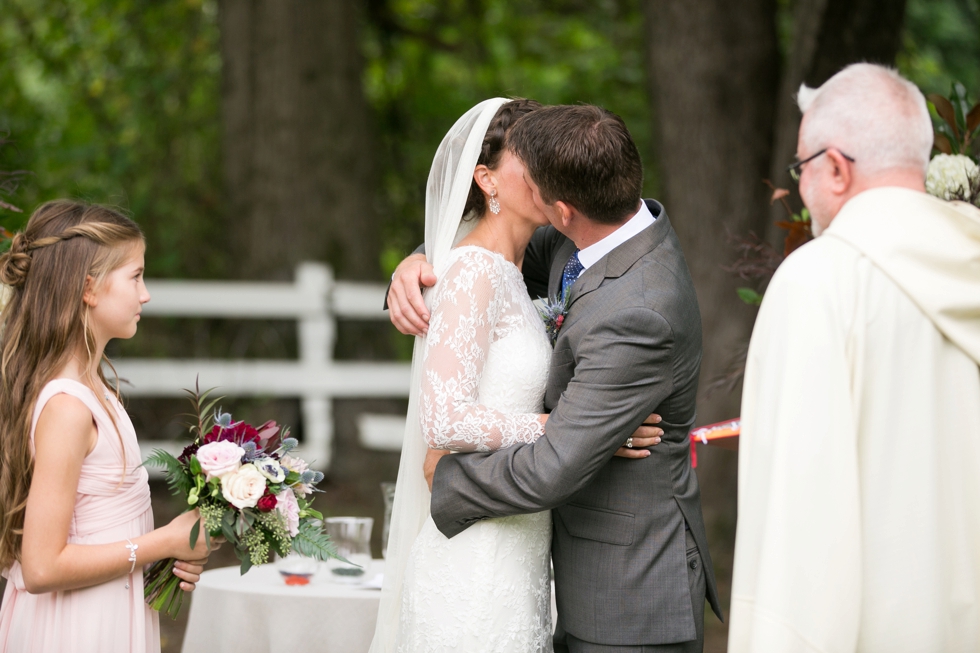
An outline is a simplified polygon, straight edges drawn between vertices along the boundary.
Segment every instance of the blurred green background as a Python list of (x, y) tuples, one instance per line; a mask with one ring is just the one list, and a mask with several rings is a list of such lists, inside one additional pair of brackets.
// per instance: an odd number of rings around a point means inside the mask
[[(623, 116), (645, 161), (645, 195), (662, 198), (681, 239), (698, 289), (706, 333), (700, 424), (738, 415), (738, 390), (707, 392), (707, 386), (726, 371), (750, 332), (755, 310), (737, 301), (734, 279), (721, 268), (733, 258), (729, 235), (752, 231), (778, 243), (763, 178), (790, 185), (781, 172), (792, 159), (799, 116), (791, 98), (801, 81), (816, 86), (848, 62), (868, 60), (892, 64), (926, 91), (946, 94), (955, 79), (980, 96), (980, 2), (974, 0), (482, 0), (72, 0), (5, 0), (0, 15), (0, 131), (9, 142), (0, 147), (0, 171), (28, 171), (16, 188), (0, 186), (0, 198), (24, 210), (0, 210), (0, 225), (14, 232), (41, 201), (65, 196), (122, 206), (148, 234), (148, 277), (236, 279), (289, 278), (296, 261), (315, 258), (332, 264), (340, 278), (384, 280), (421, 239), (425, 180), (435, 147), (458, 116), (481, 99), (497, 95), (530, 97), (545, 103), (597, 103)], [(295, 357), (295, 332), (290, 323), (150, 319), (137, 338), (112, 350), (116, 355), (250, 357)], [(342, 402), (336, 407), (337, 451), (320, 506), (333, 513), (381, 514), (377, 481), (394, 479), (398, 455), (366, 452), (355, 443), (354, 416), (361, 410), (399, 412), (405, 403)], [(721, 589), (728, 596), (735, 523), (736, 455), (705, 450), (698, 470)], [(412, 342), (384, 325), (341, 324), (338, 357), (360, 359), (408, 358)], [(143, 400), (129, 404), (142, 437), (174, 437), (180, 404)], [(297, 402), (252, 400), (233, 404), (240, 417), (298, 423)], [(706, 650), (724, 651), (726, 628), (710, 618)], [(177, 510), (156, 491), (158, 522)], [(180, 625), (165, 632), (165, 650), (179, 649)]]

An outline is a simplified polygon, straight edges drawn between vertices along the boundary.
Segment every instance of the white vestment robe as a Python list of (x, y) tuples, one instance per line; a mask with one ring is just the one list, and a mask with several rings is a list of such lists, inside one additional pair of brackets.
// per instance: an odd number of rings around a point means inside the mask
[(822, 236), (794, 252), (779, 268), (766, 292), (751, 339), (743, 388), (737, 531), (728, 653), (888, 653), (980, 651), (980, 241), (980, 210), (964, 203), (948, 203), (909, 189), (877, 188), (850, 199)]

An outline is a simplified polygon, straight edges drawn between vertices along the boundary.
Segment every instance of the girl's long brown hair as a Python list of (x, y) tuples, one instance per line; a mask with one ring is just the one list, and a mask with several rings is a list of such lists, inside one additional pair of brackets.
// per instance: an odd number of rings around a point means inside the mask
[[(91, 367), (96, 344), (87, 324), (88, 310), (82, 299), (87, 276), (91, 276), (98, 286), (107, 274), (122, 265), (144, 239), (136, 223), (116, 211), (106, 207), (65, 200), (43, 203), (32, 215), (24, 231), (14, 236), (9, 251), (0, 257), (0, 281), (8, 286), (9, 298), (0, 315), (0, 491), (0, 569), (5, 569), (15, 560), (19, 560), (25, 509), (33, 472), (33, 460), (30, 433), (34, 408), (41, 390), (80, 348), (87, 352), (86, 369)], [(98, 380), (110, 387), (108, 382), (99, 365)], [(96, 397), (103, 403), (102, 392), (96, 391)], [(114, 412), (103, 404), (111, 418)]]

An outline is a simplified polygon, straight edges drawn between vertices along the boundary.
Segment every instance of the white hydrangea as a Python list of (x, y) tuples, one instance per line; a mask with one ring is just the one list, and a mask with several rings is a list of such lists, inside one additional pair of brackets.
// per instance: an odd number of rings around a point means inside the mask
[(932, 159), (927, 170), (926, 189), (929, 194), (945, 200), (969, 200), (971, 182), (975, 183), (980, 173), (980, 168), (969, 156), (939, 154)]

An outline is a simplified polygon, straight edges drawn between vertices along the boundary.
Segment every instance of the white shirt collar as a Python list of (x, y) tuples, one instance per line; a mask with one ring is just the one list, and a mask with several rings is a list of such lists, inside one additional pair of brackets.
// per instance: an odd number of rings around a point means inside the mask
[(587, 269), (596, 263), (614, 249), (642, 231), (654, 223), (656, 219), (650, 211), (645, 202), (641, 201), (640, 209), (634, 216), (616, 230), (599, 241), (579, 251), (578, 256), (583, 268)]

